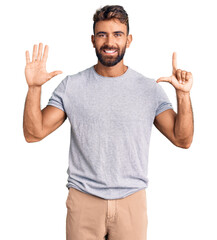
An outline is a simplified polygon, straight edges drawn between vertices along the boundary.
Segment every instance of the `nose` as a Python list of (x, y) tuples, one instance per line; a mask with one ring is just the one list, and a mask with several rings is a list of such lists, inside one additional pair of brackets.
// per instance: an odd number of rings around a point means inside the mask
[(115, 41), (113, 40), (115, 40), (114, 37), (115, 36), (109, 35), (108, 35), (106, 39), (106, 44), (110, 47), (114, 46)]

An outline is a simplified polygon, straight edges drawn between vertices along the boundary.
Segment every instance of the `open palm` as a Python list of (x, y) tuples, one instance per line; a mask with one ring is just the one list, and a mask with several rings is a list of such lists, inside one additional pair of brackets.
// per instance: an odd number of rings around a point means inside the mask
[(40, 86), (55, 76), (63, 72), (61, 71), (56, 71), (49, 73), (46, 70), (46, 63), (48, 55), (48, 47), (49, 46), (45, 45), (43, 57), (42, 54), (43, 44), (41, 43), (39, 44), (38, 55), (37, 52), (37, 45), (34, 45), (33, 50), (32, 58), (32, 62), (30, 62), (30, 58), (29, 53), (30, 52), (26, 51), (26, 62), (25, 73), (27, 84), (30, 86)]

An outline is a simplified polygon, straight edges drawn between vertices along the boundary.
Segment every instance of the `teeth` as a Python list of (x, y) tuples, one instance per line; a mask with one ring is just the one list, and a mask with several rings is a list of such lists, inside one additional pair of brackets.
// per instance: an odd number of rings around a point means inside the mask
[(117, 50), (111, 51), (109, 51), (105, 50), (106, 53), (113, 53)]

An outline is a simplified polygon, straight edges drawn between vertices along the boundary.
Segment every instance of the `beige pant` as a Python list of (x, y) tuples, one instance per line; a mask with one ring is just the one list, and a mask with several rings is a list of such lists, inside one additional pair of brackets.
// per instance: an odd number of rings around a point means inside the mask
[(124, 198), (120, 199), (108, 200), (82, 192), (74, 188), (70, 188), (66, 202), (67, 211), (66, 222), (66, 240), (142, 240), (147, 240), (147, 228), (148, 222), (147, 213), (146, 190), (143, 189), (132, 194)]

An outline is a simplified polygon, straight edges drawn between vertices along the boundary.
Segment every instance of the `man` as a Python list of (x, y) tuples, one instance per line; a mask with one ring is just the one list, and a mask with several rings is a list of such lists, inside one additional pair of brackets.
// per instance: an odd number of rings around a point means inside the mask
[[(128, 15), (121, 5), (107, 6), (95, 11), (92, 41), (98, 60), (97, 64), (76, 74), (67, 76), (58, 86), (53, 93), (46, 107), (41, 112), (40, 105), (41, 86), (50, 79), (62, 71), (46, 72), (46, 62), (48, 54), (48, 46), (45, 46), (44, 53), (42, 57), (42, 43), (39, 44), (38, 55), (36, 44), (33, 49), (32, 62), (30, 62), (29, 52), (26, 50), (26, 67), (25, 72), (27, 83), (29, 87), (24, 110), (24, 134), (27, 142), (35, 142), (40, 141), (60, 126), (68, 116), (71, 126), (71, 138), (69, 155), (68, 180), (67, 186), (69, 191), (66, 203), (67, 208), (66, 227), (66, 240), (84, 240), (88, 239), (101, 240), (106, 238), (114, 240), (145, 240), (147, 233), (147, 223), (146, 189), (148, 185), (147, 171), (148, 167), (148, 155), (151, 130), (153, 123), (157, 128), (164, 135), (175, 145), (182, 148), (190, 148), (193, 136), (193, 117), (190, 98), (190, 91), (193, 79), (192, 74), (177, 68), (175, 52), (172, 59), (173, 71), (171, 77), (163, 77), (156, 80), (147, 78), (124, 64), (123, 59), (126, 50), (132, 42), (132, 37), (129, 33)], [(174, 112), (172, 105), (163, 89), (158, 83), (165, 80), (174, 86), (177, 96), (178, 112)]]

